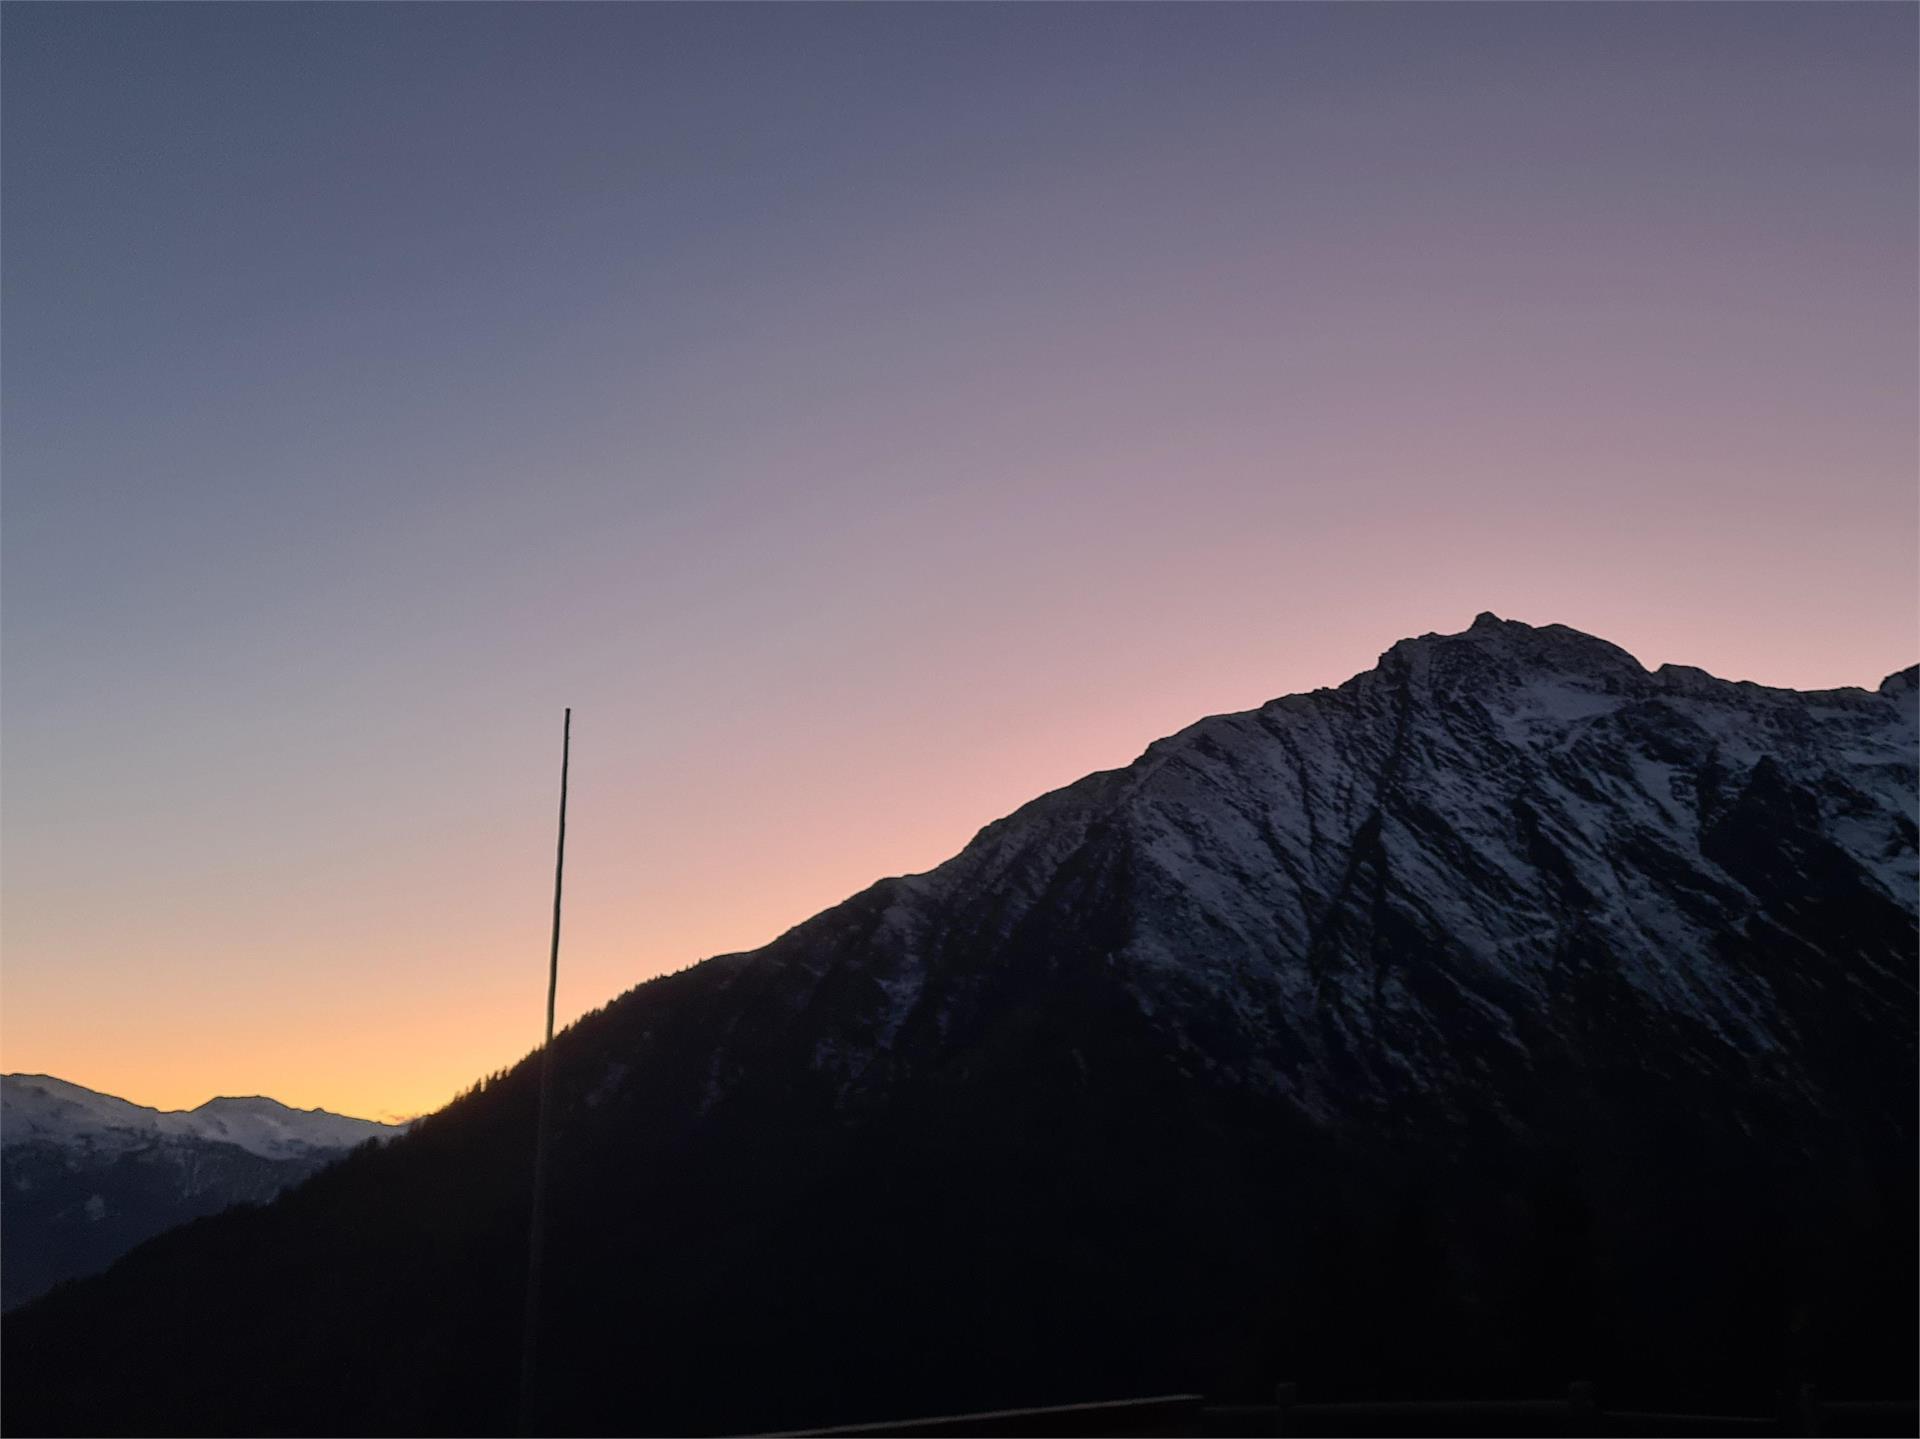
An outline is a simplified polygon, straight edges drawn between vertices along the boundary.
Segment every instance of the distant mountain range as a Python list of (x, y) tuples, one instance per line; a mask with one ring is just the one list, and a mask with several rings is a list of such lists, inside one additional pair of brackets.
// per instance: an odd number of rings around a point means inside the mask
[(318, 1110), (300, 1111), (263, 1097), (213, 1099), (191, 1111), (162, 1112), (46, 1075), (0, 1075), (0, 1307), (13, 1308), (67, 1279), (96, 1272), (142, 1241), (195, 1217), (216, 1213), (237, 1202), (262, 1203), (369, 1139), (393, 1137), (399, 1128)]
[[(566, 1433), (735, 1432), (1179, 1390), (1255, 1394), (1282, 1377), (1330, 1394), (1550, 1393), (1582, 1377), (1649, 1400), (1754, 1401), (1797, 1374), (1837, 1392), (1914, 1392), (1917, 672), (1865, 689), (1798, 693), (1640, 663), (1596, 637), (1480, 616), (1467, 632), (1403, 640), (1348, 684), (1208, 719), (995, 822), (935, 871), (882, 881), (766, 945), (647, 983), (560, 1035), (547, 1274), (533, 1428)], [(21, 1432), (507, 1433), (514, 1426), (536, 1068), (522, 1063), (385, 1146), (359, 1151), (274, 1203), (181, 1229), (6, 1320), (5, 1411)]]

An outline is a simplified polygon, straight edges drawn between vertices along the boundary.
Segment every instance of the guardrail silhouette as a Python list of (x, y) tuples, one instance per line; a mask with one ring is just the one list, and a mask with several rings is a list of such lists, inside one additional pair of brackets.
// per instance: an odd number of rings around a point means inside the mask
[(1848, 1436), (1914, 1435), (1920, 1427), (1920, 1403), (1913, 1400), (1822, 1400), (1810, 1383), (1787, 1387), (1776, 1396), (1770, 1412), (1737, 1414), (1603, 1407), (1595, 1383), (1584, 1381), (1569, 1385), (1563, 1397), (1471, 1400), (1303, 1402), (1298, 1384), (1278, 1384), (1268, 1404), (1211, 1403), (1199, 1394), (1176, 1394), (1089, 1403), (945, 1415), (799, 1431), (759, 1439), (797, 1439), (801, 1436), (1116, 1436), (1416, 1436), (1622, 1436), (1741, 1435)]

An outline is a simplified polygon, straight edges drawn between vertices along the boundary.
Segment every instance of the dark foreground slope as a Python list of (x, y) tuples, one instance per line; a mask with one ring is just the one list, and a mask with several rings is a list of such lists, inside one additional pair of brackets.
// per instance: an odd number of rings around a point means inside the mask
[[(1871, 691), (1795, 694), (1640, 665), (1598, 639), (1482, 618), (1467, 634), (1406, 641), (1348, 685), (1209, 720), (997, 822), (940, 870), (880, 883), (768, 945), (647, 984), (563, 1034), (538, 1428), (560, 1432), (714, 1432), (1305, 1378), (1322, 1390), (1546, 1389), (1591, 1374), (1647, 1396), (1768, 1391), (1789, 1370), (1842, 1390), (1914, 1390), (1915, 692), (1912, 670)], [(269, 1206), (191, 1225), (6, 1320), (4, 1396), (10, 1432), (503, 1432), (513, 1425), (535, 1072), (525, 1064), (382, 1149), (363, 1151)]]

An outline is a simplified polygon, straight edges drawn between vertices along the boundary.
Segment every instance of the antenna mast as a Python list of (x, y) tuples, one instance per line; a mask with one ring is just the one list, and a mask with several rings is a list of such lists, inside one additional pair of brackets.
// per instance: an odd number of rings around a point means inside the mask
[(519, 1434), (532, 1435), (541, 1272), (544, 1242), (544, 1205), (552, 1094), (554, 1053), (553, 1047), (564, 862), (571, 709), (567, 707), (563, 719), (563, 748), (545, 1036), (541, 1059), (525, 1311), (519, 1401)]

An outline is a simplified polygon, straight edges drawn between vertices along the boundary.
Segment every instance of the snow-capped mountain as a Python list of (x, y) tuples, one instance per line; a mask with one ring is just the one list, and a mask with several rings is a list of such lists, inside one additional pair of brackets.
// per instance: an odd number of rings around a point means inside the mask
[(299, 1111), (267, 1098), (216, 1098), (191, 1111), (162, 1112), (46, 1075), (3, 1075), (0, 1083), (0, 1307), (13, 1308), (63, 1280), (96, 1272), (142, 1241), (179, 1224), (239, 1202), (262, 1203), (368, 1139), (393, 1137), (398, 1128), (319, 1110)]
[[(1282, 1377), (1333, 1389), (1541, 1393), (1595, 1374), (1648, 1395), (1773, 1385), (1794, 1370), (1839, 1387), (1906, 1393), (1914, 1372), (1916, 825), (1920, 780), (1914, 669), (1871, 689), (1789, 692), (1639, 662), (1590, 635), (1481, 617), (1466, 632), (1403, 640), (1348, 684), (1208, 719), (995, 822), (937, 870), (883, 881), (771, 942), (644, 985), (559, 1037), (540, 1425), (563, 1433), (739, 1431), (1169, 1390), (1256, 1391)], [(10, 1320), (6, 1403), (32, 1429), (497, 1432), (512, 1424), (535, 1075), (524, 1063), (382, 1149), (362, 1151), (265, 1211), (199, 1226)], [(185, 1380), (214, 1349), (247, 1358), (249, 1385), (216, 1401)]]
[[(1694, 668), (1667, 666), (1651, 673), (1618, 647), (1561, 626), (1533, 627), (1482, 614), (1467, 633), (1405, 640), (1349, 684), (1206, 720), (1154, 745), (1131, 767), (1091, 776), (987, 827), (960, 856), (930, 873), (883, 883), (770, 945), (734, 983), (768, 991), (765, 1002), (822, 1019), (806, 1062), (852, 1093), (887, 1085), (959, 1044), (989, 1013), (995, 975), (1079, 965), (1097, 973), (1179, 1063), (1228, 1087), (1271, 1096), (1319, 1123), (1395, 1096), (1421, 1095), (1456, 1110), (1509, 1108), (1499, 1075), (1566, 1052), (1596, 985), (1670, 1031), (1665, 1064), (1806, 1081), (1809, 1037), (1797, 1001), (1843, 986), (1848, 1006), (1885, 1024), (1913, 1014), (1917, 700), (1911, 668), (1868, 690), (1803, 693), (1717, 680)], [(1808, 954), (1858, 949), (1843, 975), (1800, 971)], [(730, 1083), (725, 1046), (715, 1058), (710, 1099)]]
[(134, 1148), (158, 1136), (232, 1144), (262, 1158), (285, 1159), (345, 1149), (372, 1138), (392, 1138), (396, 1126), (332, 1113), (323, 1109), (298, 1110), (266, 1097), (218, 1097), (190, 1111), (160, 1111), (45, 1075), (0, 1075), (0, 1146), (39, 1141), (97, 1150)]

